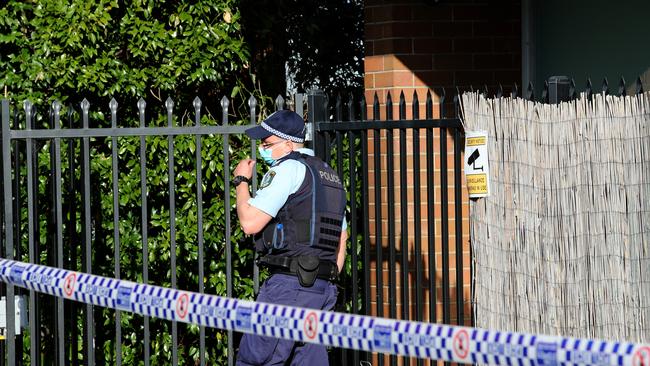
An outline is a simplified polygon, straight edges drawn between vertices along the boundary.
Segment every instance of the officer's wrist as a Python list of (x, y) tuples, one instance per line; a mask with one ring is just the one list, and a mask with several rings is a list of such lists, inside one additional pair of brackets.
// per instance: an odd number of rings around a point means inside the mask
[(242, 175), (238, 175), (234, 177), (232, 181), (233, 186), (236, 187), (242, 183), (246, 183), (248, 185), (252, 184), (251, 183), (251, 178), (246, 177)]

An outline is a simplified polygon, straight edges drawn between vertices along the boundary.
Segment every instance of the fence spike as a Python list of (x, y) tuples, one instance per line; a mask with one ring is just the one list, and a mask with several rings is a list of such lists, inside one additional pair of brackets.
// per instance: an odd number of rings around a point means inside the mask
[(222, 121), (224, 126), (229, 124), (228, 123), (228, 117), (229, 105), (230, 103), (228, 98), (224, 95), (221, 100), (220, 104), (222, 108)]
[(51, 113), (53, 116), (53, 120), (51, 120), (51, 124), (53, 125), (54, 129), (59, 129), (61, 124), (60, 119), (60, 114), (62, 106), (60, 102), (58, 100), (54, 100), (52, 103), (51, 109)]
[(202, 103), (201, 99), (197, 96), (193, 101), (193, 105), (195, 109), (195, 126), (200, 126), (201, 122), (200, 123), (201, 115), (201, 109)]
[(257, 101), (255, 97), (251, 95), (248, 100), (248, 105), (250, 109), (252, 109), (256, 108), (257, 104)]
[(414, 90), (413, 93), (413, 99), (412, 97), (413, 101), (412, 104), (419, 103), (419, 99), (417, 91)]
[(496, 98), (501, 98), (503, 95), (503, 86), (499, 83), (497, 91), (495, 95)]
[[(459, 88), (457, 86), (456, 88), (456, 93), (453, 98), (454, 112), (456, 117), (460, 116), (460, 105), (461, 93)], [(486, 99), (487, 98), (487, 94), (485, 94)]]
[(30, 100), (29, 101), (28, 99), (23, 102), (23, 108), (25, 112), (26, 116), (26, 119), (30, 119), (32, 115), (32, 111), (33, 105)]
[(420, 108), (419, 104), (419, 100), (418, 96), (417, 91), (414, 90), (413, 94), (412, 105), (412, 113), (413, 119), (419, 119), (419, 108)]
[[(33, 104), (28, 99), (23, 102), (23, 108), (25, 112), (26, 124), (27, 129), (31, 129), (32, 127), (31, 119), (33, 108)], [(15, 126), (17, 126), (17, 121), (15, 121)], [(17, 116), (17, 112), (15, 115)]]
[(329, 105), (329, 96), (326, 94), (324, 94), (323, 101), (323, 105), (326, 111), (328, 111)]
[(621, 76), (619, 84), (618, 92), (619, 96), (626, 96), (626, 84), (625, 80), (623, 76)]
[(529, 82), (526, 93), (526, 99), (530, 101), (535, 101), (534, 87), (531, 80)]
[(58, 100), (54, 100), (52, 104), (52, 107), (55, 113), (60, 113), (62, 106), (62, 105)]
[(329, 103), (329, 97), (326, 92), (323, 97), (323, 101), (322, 105), (326, 115), (325, 116), (326, 120), (331, 120), (330, 114)]
[(84, 113), (87, 113), (89, 110), (90, 105), (89, 101), (85, 98), (84, 98), (81, 103), (81, 108)]
[(425, 118), (428, 119), (432, 119), (433, 117), (433, 100), (431, 91), (430, 88), (427, 92), (425, 104)]
[(359, 102), (360, 112), (360, 117), (362, 121), (365, 120), (367, 120), (367, 105), (365, 95), (365, 93), (363, 93)]
[(380, 112), (380, 105), (378, 96), (377, 92), (374, 93), (373, 108), (373, 120), (379, 120)]
[(284, 99), (279, 93), (275, 100), (276, 111), (279, 110), (284, 109)]
[(89, 126), (89, 110), (90, 104), (89, 102), (85, 97), (80, 104), (81, 105), (82, 115), (82, 127), (84, 128), (88, 128)]
[(138, 100), (137, 105), (138, 109), (140, 114), (144, 114), (146, 106), (146, 102), (142, 97)]
[(485, 98), (487, 98), (489, 94), (489, 90), (486, 84), (484, 84), (483, 91), (483, 96), (484, 94)]
[(229, 99), (225, 96), (223, 96), (220, 102), (221, 108), (222, 108), (223, 124), (226, 125), (228, 124), (228, 118), (229, 103), (230, 105)]
[(549, 84), (547, 80), (545, 80), (544, 83), (544, 88), (542, 92), (541, 101), (541, 102), (546, 103), (550, 102), (549, 101)]
[(342, 121), (342, 107), (343, 103), (342, 101), (342, 97), (340, 93), (337, 93), (336, 102), (335, 101), (336, 116), (336, 120), (338, 121)]
[(251, 124), (254, 124), (256, 120), (257, 101), (255, 97), (251, 95), (248, 100), (249, 112), (250, 116)]
[(569, 96), (570, 100), (575, 100), (577, 97), (575, 80), (572, 78), (571, 78), (569, 86)]
[(257, 101), (255, 97), (251, 95), (248, 100), (250, 122), (250, 124), (255, 124), (257, 119), (256, 117)]
[(197, 114), (200, 110), (202, 106), (202, 102), (200, 98), (197, 95), (193, 101), (193, 105), (195, 109), (195, 110)]
[(441, 89), (441, 92), (439, 100), (439, 118), (444, 118), (445, 114), (446, 91), (446, 90), (443, 86)]
[(351, 93), (349, 96), (348, 101), (346, 104), (346, 105), (348, 109), (348, 121), (354, 121), (355, 119), (355, 107), (354, 94)]
[(638, 76), (637, 80), (636, 81), (636, 94), (642, 94), (644, 91), (642, 82), (641, 77), (642, 76)]
[(166, 108), (168, 113), (170, 113), (173, 111), (174, 105), (175, 104), (171, 97), (169, 97), (166, 99), (165, 106)]
[(73, 104), (69, 104), (67, 108), (68, 126), (68, 127), (72, 128), (73, 126), (73, 116), (75, 112), (73, 106)]
[(586, 86), (585, 91), (586, 94), (588, 99), (591, 100), (593, 93), (593, 86), (590, 78), (587, 78), (587, 82)]
[(406, 119), (406, 105), (405, 96), (403, 90), (400, 92), (399, 109), (399, 119)]
[(514, 83), (513, 88), (511, 92), (511, 98), (515, 99), (516, 98), (518, 97), (518, 87), (517, 83)]
[(387, 120), (391, 120), (393, 119), (393, 115), (392, 111), (393, 107), (392, 97), (390, 91), (387, 92), (386, 103), (386, 118)]
[(609, 95), (609, 89), (608, 80), (606, 76), (603, 81), (602, 89), (602, 93), (606, 94), (604, 95)]
[(115, 114), (117, 110), (118, 106), (118, 103), (115, 98), (112, 98), (109, 103), (109, 108), (112, 114)]
[(117, 112), (118, 104), (115, 98), (111, 98), (110, 102), (109, 103), (109, 107), (111, 114), (111, 127), (116, 128), (117, 126)]

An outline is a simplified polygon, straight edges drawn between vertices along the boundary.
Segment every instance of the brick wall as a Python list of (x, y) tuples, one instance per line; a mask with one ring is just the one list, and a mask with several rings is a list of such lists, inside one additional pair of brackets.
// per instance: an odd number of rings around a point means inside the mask
[(376, 92), (383, 102), (386, 92), (402, 89), (411, 91), (426, 92), (426, 87), (467, 88), (472, 86), (476, 89), (486, 86), (493, 93), (500, 83), (508, 91), (515, 82), (520, 84), (521, 74), (521, 1), (441, 0), (437, 3), (433, 1), (388, 1), (368, 0), (365, 9), (365, 45), (366, 49), (365, 70), (365, 86), (368, 98)]
[[(385, 105), (387, 94), (391, 94), (394, 103), (393, 116), (397, 119), (399, 94), (403, 90), (407, 104), (407, 118), (411, 117), (411, 103), (414, 91), (422, 104), (419, 117), (424, 118), (424, 101), (428, 90), (433, 91), (434, 103), (439, 103), (438, 94), (441, 87), (446, 89), (448, 103), (456, 85), (462, 89), (487, 87), (491, 93), (495, 93), (499, 83), (503, 85), (505, 92), (509, 92), (514, 83), (520, 84), (521, 72), (521, 1), (471, 1), (467, 0), (413, 1), (389, 1), (367, 0), (365, 10), (365, 81), (366, 99), (370, 104), (376, 94), (382, 106), (379, 119), (386, 119)], [(370, 220), (374, 223), (374, 189), (382, 189), (382, 244), (391, 240), (387, 235), (388, 220), (386, 214), (390, 204), (395, 208), (397, 235), (401, 224), (400, 211), (402, 203), (408, 206), (409, 228), (409, 250), (412, 254), (413, 236), (413, 213), (416, 206), (435, 205), (435, 253), (437, 265), (435, 273), (429, 273), (428, 260), (423, 260), (425, 277), (435, 276), (437, 299), (441, 299), (442, 288), (440, 218), (440, 154), (436, 153), (436, 184), (434, 197), (429, 198), (423, 190), (420, 202), (413, 202), (413, 186), (407, 183), (410, 194), (403, 198), (399, 197), (399, 170), (406, 169), (410, 177), (414, 175), (412, 163), (400, 168), (398, 155), (394, 159), (394, 172), (388, 172), (386, 151), (388, 142), (384, 133), (379, 155), (370, 154), (370, 177), (374, 174), (373, 156), (381, 159), (381, 187), (370, 186)], [(462, 291), (464, 296), (465, 324), (469, 324), (470, 300), (469, 204), (463, 178), (463, 198), (462, 217), (454, 218), (454, 199), (453, 176), (449, 176), (449, 192), (450, 240), (452, 250), (450, 254), (450, 284), (452, 292), (451, 307), (452, 323), (457, 324), (454, 292)], [(454, 243), (454, 220), (463, 220), (463, 268), (463, 289), (457, 288)], [(389, 271), (396, 271), (397, 279), (401, 278), (399, 263), (392, 268), (386, 260), (389, 251), (385, 247), (382, 268), (384, 279), (384, 316), (388, 315), (386, 303), (388, 293), (387, 280)], [(386, 179), (390, 173), (395, 174), (396, 193), (394, 202), (387, 202)], [(424, 320), (442, 322), (442, 303), (437, 301), (437, 319), (430, 318), (428, 310), (424, 312)], [(453, 141), (448, 137), (448, 166), (453, 167)], [(426, 142), (421, 134), (420, 167), (425, 167), (424, 152)], [(372, 275), (371, 297), (374, 301), (377, 292), (376, 275)], [(408, 161), (413, 160), (412, 137), (408, 138)], [(434, 151), (439, 152), (440, 136), (434, 136)], [(422, 227), (426, 228), (428, 218), (423, 207)], [(395, 138), (392, 142), (395, 153), (399, 153), (399, 144)], [(398, 288), (397, 307), (401, 308), (401, 296)], [(421, 239), (426, 243), (428, 237), (425, 229)], [(423, 258), (431, 254), (423, 247)], [(438, 108), (434, 108), (434, 118), (439, 117)], [(376, 314), (377, 303), (373, 301), (373, 310)], [(375, 270), (377, 266), (374, 260), (370, 268)], [(368, 110), (368, 117), (373, 118), (372, 110)], [(376, 243), (378, 238), (374, 235), (371, 240)], [(424, 310), (430, 306), (425, 300)], [(430, 289), (424, 288), (427, 297)], [(422, 178), (424, 188), (427, 180)], [(400, 238), (395, 238), (398, 247)], [(376, 229), (373, 223), (371, 233)], [(446, 108), (451, 113), (454, 108)], [(415, 311), (410, 311), (412, 319)]]

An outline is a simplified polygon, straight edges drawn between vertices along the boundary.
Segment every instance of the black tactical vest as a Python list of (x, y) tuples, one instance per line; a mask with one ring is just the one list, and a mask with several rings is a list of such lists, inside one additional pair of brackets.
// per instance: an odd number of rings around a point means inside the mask
[(259, 253), (277, 256), (295, 257), (300, 256), (316, 256), (323, 260), (336, 262), (336, 251), (339, 244), (346, 202), (346, 198), (342, 183), (336, 172), (319, 158), (296, 152), (293, 152), (280, 161), (291, 159), (297, 160), (306, 166), (306, 176), (299, 189), (293, 194), (288, 197), (287, 201), (277, 214), (262, 231), (255, 236), (256, 248)]

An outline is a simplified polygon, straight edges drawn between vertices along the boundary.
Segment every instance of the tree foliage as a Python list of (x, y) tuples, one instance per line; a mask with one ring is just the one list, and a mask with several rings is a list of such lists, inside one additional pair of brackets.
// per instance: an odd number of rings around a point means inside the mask
[(82, 97), (90, 98), (111, 96), (127, 104), (140, 97), (162, 99), (168, 96), (189, 101), (197, 94), (215, 96), (223, 94), (226, 87), (230, 87), (246, 67), (249, 57), (241, 32), (241, 16), (235, 0), (158, 1), (146, 0), (123, 2), (112, 0), (77, 0), (21, 1), (11, 0), (0, 9), (0, 44), (3, 50), (0, 56), (0, 83), (12, 97), (19, 101), (29, 96), (34, 102), (58, 100), (79, 102)]
[(268, 2), (262, 2), (251, 0), (241, 0), (242, 21), (245, 36), (253, 49), (252, 67), (264, 80), (268, 90), (282, 94), (286, 91), (287, 71), (294, 84), (295, 91), (302, 92), (315, 88), (323, 90), (330, 94), (337, 92), (360, 92), (363, 88), (363, 0), (328, 0), (306, 1), (288, 0)]

